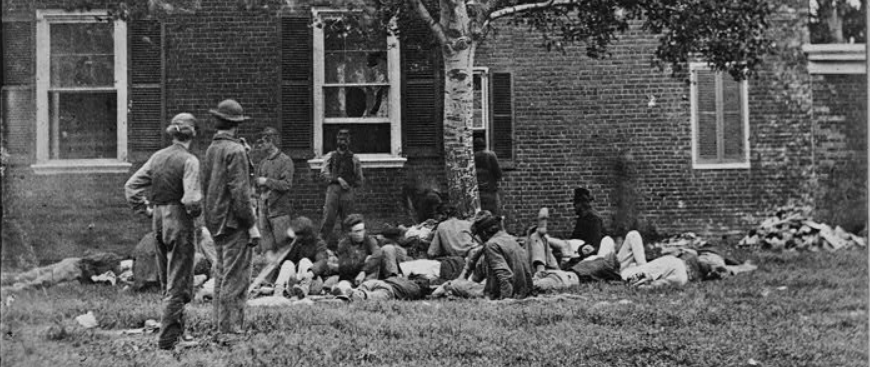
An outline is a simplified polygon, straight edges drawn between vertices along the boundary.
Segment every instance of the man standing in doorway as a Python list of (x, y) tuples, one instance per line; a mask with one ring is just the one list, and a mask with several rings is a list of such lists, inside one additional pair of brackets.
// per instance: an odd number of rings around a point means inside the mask
[[(136, 210), (151, 214), (153, 227), (156, 236), (158, 277), (163, 285), (163, 312), (158, 342), (159, 349), (173, 349), (184, 333), (184, 306), (192, 300), (195, 246), (194, 239), (194, 218), (200, 215), (202, 195), (200, 184), (200, 162), (189, 150), (192, 139), (196, 134), (196, 119), (192, 114), (182, 113), (174, 117), (166, 131), (172, 138), (172, 145), (155, 153), (125, 184), (125, 194), (128, 201)], [(145, 192), (149, 187), (151, 192), (145, 200)], [(146, 207), (153, 205), (153, 212)]]
[(294, 172), (294, 165), (292, 159), (282, 152), (276, 144), (280, 136), (278, 130), (272, 127), (266, 127), (261, 134), (260, 144), (266, 155), (257, 168), (256, 181), (260, 195), (259, 216), (259, 228), (262, 234), (261, 248), (265, 251), (267, 259), (271, 262), (282, 247), (289, 244), (287, 233), (291, 220), (290, 216), (291, 212), (290, 191), (293, 182)]
[(353, 212), (352, 208), (354, 197), (354, 190), (362, 184), (364, 179), (360, 161), (349, 148), (351, 140), (350, 131), (346, 129), (340, 129), (336, 136), (337, 149), (324, 156), (323, 165), (321, 169), (321, 177), (327, 184), (327, 188), (324, 207), (324, 217), (321, 228), (321, 236), (327, 243), (331, 243), (332, 234), (337, 217), (342, 221), (348, 215)]
[(230, 338), (244, 333), (244, 310), (251, 273), (252, 249), (249, 245), (249, 230), (254, 225), (256, 220), (251, 203), (250, 162), (243, 142), (237, 135), (239, 124), (249, 119), (243, 112), (242, 106), (234, 100), (229, 99), (220, 102), (216, 109), (208, 110), (213, 116), (217, 131), (206, 153), (203, 170), (203, 187), (205, 199), (205, 221), (207, 229), (214, 235), (216, 254), (216, 261), (213, 267), (215, 281), (214, 296), (215, 314), (219, 333)]
[(497, 157), (494, 152), (487, 150), (485, 141), (481, 138), (476, 138), (473, 142), (474, 152), (475, 150), (474, 158), (480, 198), (481, 210), (487, 210), (496, 216), (500, 215), (500, 204), (498, 194), (498, 182), (502, 177), (502, 172)]

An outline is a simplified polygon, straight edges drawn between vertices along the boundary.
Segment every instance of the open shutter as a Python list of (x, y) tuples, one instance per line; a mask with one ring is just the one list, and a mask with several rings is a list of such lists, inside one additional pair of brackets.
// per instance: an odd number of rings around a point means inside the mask
[(281, 44), (281, 123), (282, 149), (292, 157), (305, 159), (313, 157), (313, 99), (312, 84), (313, 64), (312, 35), (309, 16), (289, 15), (281, 18), (280, 26)]
[(717, 76), (715, 72), (708, 70), (696, 70), (697, 110), (697, 149), (698, 159), (702, 161), (714, 161), (718, 159), (717, 98), (717, 87), (716, 80)]
[(35, 111), (34, 78), (35, 74), (33, 24), (27, 21), (2, 22), (2, 55), (3, 59), (2, 70), (2, 103), (3, 133), (4, 145), (9, 153), (12, 163), (29, 163), (35, 160)]
[(442, 130), (442, 110), (441, 85), (439, 81), (440, 59), (440, 52), (434, 47), (429, 46), (428, 28), (420, 21), (410, 23), (403, 31), (406, 35), (401, 45), (402, 73), (403, 78), (401, 98), (402, 113), (403, 151), (408, 157), (432, 157), (441, 155)]
[(721, 156), (724, 160), (731, 161), (741, 161), (745, 158), (744, 141), (744, 128), (742, 108), (743, 105), (741, 89), (741, 83), (736, 81), (729, 75), (720, 75), (723, 95), (722, 114), (723, 117), (722, 122), (723, 132), (722, 139), (723, 151)]
[(512, 86), (512, 77), (510, 73), (500, 73), (496, 72), (492, 74), (492, 131), (493, 135), (492, 139), (493, 149), (500, 161), (511, 162), (514, 158), (513, 150), (514, 120), (514, 112)]
[(144, 160), (153, 152), (162, 148), (165, 144), (165, 134), (162, 134), (165, 116), (163, 85), (164, 77), (163, 25), (157, 20), (136, 20), (130, 22), (128, 28), (130, 55), (130, 98), (131, 104), (129, 114), (128, 139), (129, 144), (128, 148), (131, 152), (131, 160), (137, 161)]

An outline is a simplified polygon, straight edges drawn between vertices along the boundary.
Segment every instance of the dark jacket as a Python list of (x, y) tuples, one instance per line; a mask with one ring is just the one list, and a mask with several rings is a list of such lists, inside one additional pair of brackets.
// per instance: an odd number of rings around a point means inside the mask
[(247, 229), (254, 225), (255, 221), (251, 200), (250, 163), (245, 149), (240, 140), (227, 134), (219, 133), (214, 136), (212, 143), (207, 150), (203, 166), (202, 182), (205, 201), (204, 211), (206, 228), (216, 236), (222, 235), (238, 229)]
[(342, 153), (336, 150), (328, 153), (324, 156), (323, 166), (321, 168), (321, 178), (329, 184), (339, 184), (338, 179), (339, 177), (345, 180), (348, 185), (354, 188), (362, 185), (364, 181), (364, 177), (362, 171), (361, 163), (358, 157), (349, 151)]
[(577, 217), (571, 239), (580, 239), (584, 241), (584, 243), (592, 245), (596, 253), (599, 248), (601, 240), (604, 236), (603, 227), (603, 222), (600, 216), (594, 210), (590, 210), (583, 215)]
[(371, 258), (367, 263), (366, 257), (371, 256), (380, 249), (378, 241), (373, 237), (366, 235), (361, 243), (354, 243), (350, 237), (346, 237), (339, 242), (336, 254), (339, 262), (339, 267), (338, 271), (341, 280), (353, 280), (362, 270), (369, 274), (376, 269), (377, 265)]
[(321, 239), (316, 233), (305, 237), (300, 236), (293, 248), (288, 255), (286, 259), (292, 261), (297, 264), (304, 258), (309, 259), (313, 264), (311, 271), (317, 276), (325, 276), (328, 270), (327, 263), (328, 255), (326, 242)]
[(504, 231), (500, 231), (487, 241), (484, 247), (484, 255), (488, 270), (486, 285), (483, 293), (492, 299), (523, 298), (532, 295), (533, 285), (532, 273), (528, 261), (528, 256), (519, 245), (514, 237)]
[(475, 151), (474, 158), (477, 178), (480, 191), (489, 192), (494, 192), (498, 191), (498, 182), (502, 177), (502, 172), (497, 157), (494, 152), (487, 150)]
[(280, 216), (288, 216), (291, 214), (290, 191), (292, 185), (294, 174), (294, 165), (292, 159), (282, 152), (278, 151), (261, 161), (257, 169), (257, 177), (266, 177), (266, 184), (260, 187), (261, 197), (266, 208), (265, 212), (268, 213), (268, 217), (272, 218)]

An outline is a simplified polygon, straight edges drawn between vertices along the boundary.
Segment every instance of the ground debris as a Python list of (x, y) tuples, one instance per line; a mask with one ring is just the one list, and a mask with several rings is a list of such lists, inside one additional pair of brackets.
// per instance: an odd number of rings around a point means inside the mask
[(864, 238), (848, 232), (839, 226), (832, 227), (827, 224), (815, 222), (811, 217), (812, 207), (802, 207), (788, 206), (777, 209), (774, 214), (761, 222), (757, 227), (752, 229), (738, 244), (738, 246), (753, 249), (776, 250), (801, 250), (815, 252), (822, 250), (835, 251), (855, 246), (866, 247), (867, 242)]

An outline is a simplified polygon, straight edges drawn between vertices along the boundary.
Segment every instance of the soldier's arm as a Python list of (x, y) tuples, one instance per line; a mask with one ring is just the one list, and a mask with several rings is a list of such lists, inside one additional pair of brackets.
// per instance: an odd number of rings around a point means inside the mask
[(152, 160), (151, 158), (138, 170), (128, 180), (125, 184), (125, 198), (135, 211), (145, 212), (146, 201), (145, 196), (145, 192), (151, 185), (151, 170)]

